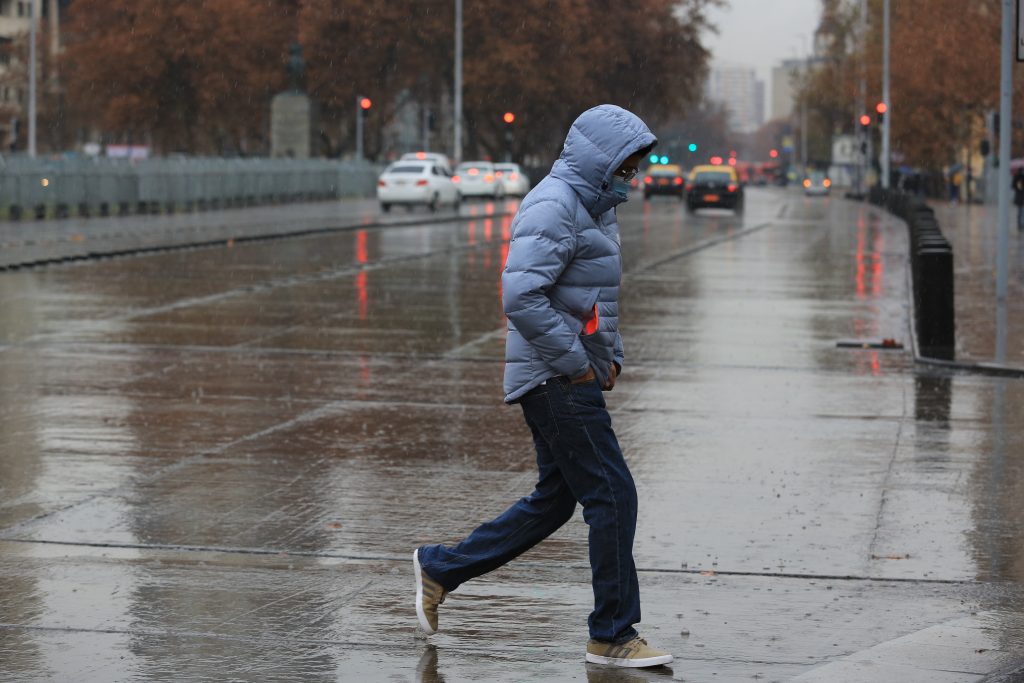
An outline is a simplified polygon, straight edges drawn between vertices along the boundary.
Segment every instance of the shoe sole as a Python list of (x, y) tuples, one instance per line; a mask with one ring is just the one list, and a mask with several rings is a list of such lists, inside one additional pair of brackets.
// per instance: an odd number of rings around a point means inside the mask
[(436, 633), (436, 630), (431, 627), (423, 609), (422, 572), (418, 557), (418, 548), (413, 553), (413, 560), (416, 585), (416, 608), (417, 616), (420, 627), (426, 634), (430, 635)]
[(627, 668), (644, 668), (668, 664), (673, 661), (673, 656), (669, 654), (639, 659), (616, 658), (604, 657), (587, 652), (586, 655), (586, 661), (591, 663), (609, 665)]

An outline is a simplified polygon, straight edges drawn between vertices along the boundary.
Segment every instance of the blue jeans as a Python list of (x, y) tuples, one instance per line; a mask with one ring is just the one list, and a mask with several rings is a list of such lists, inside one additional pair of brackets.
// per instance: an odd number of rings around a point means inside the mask
[(591, 639), (621, 644), (637, 636), (633, 626), (641, 619), (638, 581), (632, 553), (637, 514), (637, 496), (633, 480), (614, 434), (602, 392), (596, 381), (575, 384), (558, 376), (525, 394), (520, 401), (526, 422), (532, 433), (537, 454), (538, 482), (532, 494), (518, 501), (495, 519), (480, 526), (457, 546), (430, 545), (419, 548), (419, 560), (424, 571), (450, 592), (462, 583), (502, 566), (549, 536), (572, 517), (577, 503), (582, 504), (584, 518), (589, 527), (589, 551), (595, 607), (588, 620)]

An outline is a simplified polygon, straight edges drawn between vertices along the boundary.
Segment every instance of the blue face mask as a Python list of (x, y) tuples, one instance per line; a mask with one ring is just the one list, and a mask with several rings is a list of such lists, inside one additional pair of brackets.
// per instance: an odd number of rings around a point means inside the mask
[(612, 176), (611, 189), (618, 197), (624, 201), (628, 201), (628, 196), (629, 184), (623, 179), (617, 176)]

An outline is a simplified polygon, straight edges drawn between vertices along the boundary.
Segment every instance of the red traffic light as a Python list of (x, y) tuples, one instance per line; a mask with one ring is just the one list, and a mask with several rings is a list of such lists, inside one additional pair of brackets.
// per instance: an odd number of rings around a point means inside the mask
[(778, 157), (778, 150), (776, 149), (771, 149), (769, 153), (770, 158), (774, 158), (773, 159)]
[(372, 101), (366, 97), (362, 97), (359, 101), (359, 106), (364, 110), (369, 110), (372, 106)]
[(861, 125), (866, 127), (870, 125), (871, 119), (869, 115), (865, 114), (859, 117), (859, 121)]
[(876, 112), (879, 114), (883, 114), (887, 112), (887, 105), (883, 102), (879, 102), (876, 106)]
[(515, 121), (515, 117), (514, 113), (510, 112), (506, 112), (503, 117), (503, 119), (506, 124), (510, 124)]

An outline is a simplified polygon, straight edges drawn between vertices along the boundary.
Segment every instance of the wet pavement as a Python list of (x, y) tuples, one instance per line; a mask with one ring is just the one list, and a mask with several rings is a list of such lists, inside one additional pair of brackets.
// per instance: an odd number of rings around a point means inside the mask
[(580, 514), (549, 540), (509, 566), (460, 588), (441, 607), (442, 632), (428, 639), (416, 633), (409, 554), (420, 543), (455, 540), (532, 489), (534, 470), (530, 438), (517, 408), (502, 405), (503, 322), (499, 278), (509, 239), (510, 217), (470, 218), (404, 227), (371, 227), (277, 241), (151, 254), (0, 273), (0, 680), (691, 681), (976, 681), (1024, 662), (1024, 465), (1024, 381), (916, 367), (908, 351), (836, 348), (838, 340), (909, 339), (905, 226), (876, 209), (838, 199), (809, 199), (777, 189), (751, 188), (744, 217), (710, 211), (688, 216), (677, 201), (629, 202), (620, 213), (626, 274), (621, 301), (627, 364), (608, 405), (641, 494), (636, 553), (644, 612), (642, 633), (677, 657), (671, 667), (625, 673), (583, 663), (590, 595), (585, 526)]

